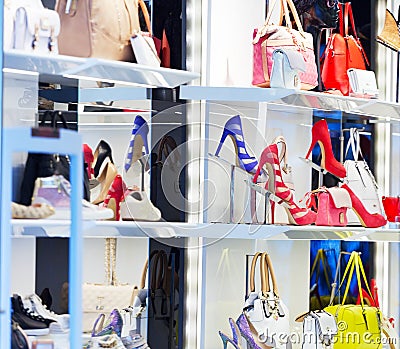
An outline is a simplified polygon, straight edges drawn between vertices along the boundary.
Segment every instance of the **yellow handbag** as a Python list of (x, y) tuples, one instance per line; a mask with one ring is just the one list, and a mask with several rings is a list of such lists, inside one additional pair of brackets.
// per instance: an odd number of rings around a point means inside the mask
[[(341, 304), (328, 306), (324, 310), (334, 316), (338, 327), (338, 332), (333, 340), (335, 349), (344, 349), (348, 348), (357, 349), (378, 349), (382, 348), (381, 339), (381, 333), (382, 315), (378, 308), (366, 305), (362, 296), (361, 275), (369, 294), (373, 299), (366, 277), (360, 256), (357, 252), (352, 252), (351, 256), (345, 270), (339, 289), (346, 280), (347, 276), (347, 283), (343, 299)], [(354, 270), (356, 271), (356, 275), (361, 304), (357, 305), (349, 304), (345, 305), (346, 298), (348, 293)]]

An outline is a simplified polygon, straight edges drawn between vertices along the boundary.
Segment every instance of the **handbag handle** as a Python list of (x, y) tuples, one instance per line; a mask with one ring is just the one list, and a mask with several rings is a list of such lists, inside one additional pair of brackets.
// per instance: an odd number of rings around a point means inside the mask
[(261, 263), (261, 267), (263, 271), (262, 275), (265, 279), (264, 285), (265, 283), (266, 292), (270, 292), (271, 291), (270, 284), (268, 279), (271, 278), (272, 284), (272, 290), (275, 296), (279, 298), (279, 293), (275, 274), (271, 259), (269, 255), (266, 252), (262, 254), (265, 261), (265, 263)]
[(148, 31), (151, 36), (152, 34), (152, 33), (150, 17), (147, 7), (144, 1), (145, 0), (138, 0), (138, 3), (142, 11), (147, 28), (147, 32)]
[(62, 122), (63, 128), (68, 129), (68, 126), (66, 121), (63, 115), (62, 111), (47, 110), (43, 113), (43, 117), (39, 125), (41, 127), (45, 127), (47, 119), (49, 118), (50, 123), (50, 127), (55, 129), (58, 128), (57, 123), (57, 117)]
[(322, 263), (325, 279), (329, 289), (331, 290), (331, 285), (329, 281), (329, 275), (328, 273), (329, 265), (327, 262), (325, 251), (324, 249), (319, 249), (315, 258), (314, 259), (310, 274), (310, 279), (313, 275), (315, 271), (316, 273), (316, 278), (315, 283), (318, 283), (320, 270), (320, 264)]
[[(351, 2), (341, 3), (339, 1), (339, 28), (340, 34), (344, 37), (348, 37), (346, 36), (352, 35), (359, 46), (364, 59), (368, 67), (370, 64), (367, 56), (357, 34), (353, 13), (352, 9)], [(349, 33), (349, 27), (348, 23), (350, 19), (350, 26), (352, 33)]]
[[(161, 139), (160, 144), (158, 150), (158, 160), (161, 161), (163, 157), (163, 153), (165, 157), (166, 158), (178, 147), (174, 138), (168, 135), (166, 135)], [(169, 150), (168, 148), (169, 146)]]
[(249, 279), (250, 287), (250, 292), (255, 292), (255, 270), (258, 258), (263, 254), (261, 252), (257, 252), (253, 257), (250, 270), (250, 281)]
[[(295, 22), (298, 32), (305, 38), (305, 34), (299, 17), (295, 6), (292, 0), (276, 0), (281, 2), (282, 7), (285, 19), (286, 25), (289, 29), (292, 29), (292, 26), (289, 13), (288, 6), (289, 6)], [(268, 15), (265, 21), (263, 26), (258, 30), (256, 35), (253, 41), (253, 44), (258, 42), (261, 36), (265, 35), (265, 31), (267, 27), (271, 24), (270, 22), (273, 10), (271, 10)], [(282, 22), (283, 16), (280, 16), (280, 21), (279, 26), (282, 26)]]
[(348, 262), (341, 282), (338, 290), (340, 290), (347, 278), (347, 282), (345, 291), (342, 302), (342, 305), (344, 305), (348, 294), (353, 275), (355, 270), (356, 274), (358, 289), (360, 298), (361, 306), (364, 307), (364, 301), (361, 282), (364, 281), (369, 296), (373, 299), (374, 298), (370, 289), (368, 283), (365, 272), (362, 262), (361, 258), (358, 252), (353, 251)]

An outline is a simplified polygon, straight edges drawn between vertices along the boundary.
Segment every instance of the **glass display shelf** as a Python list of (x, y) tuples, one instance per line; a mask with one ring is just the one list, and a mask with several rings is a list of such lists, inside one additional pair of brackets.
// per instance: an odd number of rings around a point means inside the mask
[(180, 99), (197, 100), (243, 102), (267, 102), (273, 104), (288, 105), (300, 108), (324, 110), (325, 111), (343, 111), (349, 113), (377, 119), (377, 122), (400, 121), (400, 104), (396, 103), (388, 102), (378, 99), (359, 98), (335, 95), (326, 93), (273, 88), (243, 87), (218, 87), (196, 86), (182, 86), (180, 90)]
[[(82, 221), (83, 237), (102, 237), (106, 236), (164, 238), (199, 238), (222, 239), (226, 238), (243, 239), (293, 240), (343, 240), (400, 242), (400, 226), (393, 224), (380, 228), (366, 228), (354, 226), (341, 227), (275, 225), (237, 224), (211, 223), (202, 223), (146, 222), (137, 222), (89, 221)], [(70, 224), (68, 220), (14, 220), (12, 222), (14, 236), (46, 236), (69, 237)]]
[(83, 80), (90, 80), (117, 83), (133, 86), (152, 87), (159, 87), (172, 88), (188, 82), (199, 77), (199, 74), (190, 72), (166, 68), (151, 67), (132, 63), (93, 58), (85, 58), (57, 55), (39, 55), (17, 50), (4, 51), (4, 67), (5, 71), (15, 70), (20, 71), (25, 71), (38, 73), (44, 76), (55, 76)]

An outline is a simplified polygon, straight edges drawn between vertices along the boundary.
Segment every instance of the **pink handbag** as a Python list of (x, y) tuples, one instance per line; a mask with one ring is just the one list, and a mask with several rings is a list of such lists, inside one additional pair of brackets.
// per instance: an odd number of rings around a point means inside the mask
[(345, 189), (337, 187), (328, 188), (324, 187), (320, 187), (320, 188), (312, 192), (308, 204), (309, 207), (316, 207), (315, 198), (316, 196), (318, 200), (317, 218), (316, 219), (315, 225), (320, 226), (346, 226), (348, 222), (347, 219), (347, 209), (352, 208), (351, 199), (349, 193)]
[[(306, 72), (299, 72), (299, 76), (301, 83), (301, 89), (306, 90), (310, 90), (318, 85), (318, 73), (315, 58), (313, 44), (313, 38), (311, 34), (304, 32), (297, 12), (292, 0), (276, 0), (281, 2), (285, 17), (286, 25), (282, 27), (282, 19), (278, 25), (270, 23), (272, 10), (261, 28), (255, 29), (253, 35), (253, 79), (252, 84), (261, 87), (270, 87), (270, 80), (273, 62), (272, 56), (275, 49), (282, 48), (286, 50), (294, 50), (301, 53), (306, 66)], [(298, 30), (293, 29), (290, 19), (288, 5), (289, 6)]]

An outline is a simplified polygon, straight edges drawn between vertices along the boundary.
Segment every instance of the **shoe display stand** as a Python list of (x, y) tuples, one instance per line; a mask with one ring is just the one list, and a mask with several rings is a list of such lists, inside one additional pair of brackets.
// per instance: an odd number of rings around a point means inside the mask
[[(10, 347), (10, 294), (16, 290), (10, 287), (15, 284), (15, 279), (11, 280), (11, 261), (16, 258), (15, 254), (27, 252), (30, 259), (35, 247), (30, 242), (22, 249), (18, 240), (28, 237), (31, 242), (37, 237), (69, 237), (69, 282), (70, 288), (69, 299), (71, 319), (70, 337), (70, 348), (82, 348), (81, 318), (81, 285), (88, 271), (82, 267), (87, 254), (86, 238), (118, 236), (145, 238), (147, 242), (152, 236), (171, 237), (171, 229), (167, 227), (160, 233), (157, 225), (153, 232), (144, 230), (135, 222), (104, 222), (104, 227), (97, 230), (95, 221), (82, 221), (80, 209), (80, 197), (76, 194), (82, 191), (82, 166), (76, 166), (82, 163), (82, 143), (94, 133), (97, 143), (101, 127), (106, 127), (109, 132), (117, 134), (122, 127), (130, 133), (133, 113), (120, 113), (121, 123), (115, 119), (116, 113), (92, 119), (93, 113), (79, 113), (83, 121), (81, 125), (82, 133), (61, 130), (61, 136), (58, 140), (33, 137), (28, 133), (36, 123), (38, 100), (38, 82), (78, 86), (78, 103), (92, 104), (99, 101), (135, 101), (137, 111), (149, 114), (149, 88), (157, 87), (172, 88), (197, 78), (199, 74), (164, 68), (155, 68), (122, 62), (115, 62), (98, 59), (88, 59), (64, 56), (35, 55), (24, 52), (4, 51), (3, 69), (5, 80), (5, 99), (3, 115), (2, 148), (2, 208), (0, 254), (1, 261), (0, 306), (0, 347), (6, 349)], [(71, 220), (11, 220), (10, 201), (15, 199), (26, 155), (28, 151), (45, 153), (54, 152), (71, 155), (72, 170), (71, 175), (72, 198), (71, 203)], [(135, 244), (140, 250), (137, 267), (141, 270), (147, 251), (140, 239)], [(26, 281), (18, 284), (25, 285), (22, 289), (31, 292), (34, 284), (34, 277), (28, 276)], [(93, 87), (98, 80), (112, 82), (114, 87), (104, 88)], [(61, 92), (55, 100), (64, 103), (68, 102), (63, 92), (55, 90), (54, 95)], [(127, 243), (119, 248), (127, 256), (130, 244)], [(90, 242), (91, 252), (95, 246), (101, 250), (101, 243)], [(138, 186), (144, 188), (143, 169), (139, 169), (143, 176)], [(128, 270), (129, 276), (133, 279), (132, 270)], [(135, 259), (130, 255), (129, 259), (132, 263)], [(123, 227), (121, 235), (118, 226)], [(22, 102), (21, 94), (26, 98)], [(89, 275), (97, 281), (95, 275)], [(124, 148), (127, 144), (119, 145)], [(121, 156), (125, 155), (121, 150)]]
[(0, 347), (9, 349), (10, 343), (10, 276), (9, 271), (11, 263), (11, 244), (12, 228), (10, 223), (11, 211), (10, 203), (12, 196), (11, 186), (12, 180), (13, 154), (19, 152), (38, 152), (42, 153), (57, 152), (62, 153), (68, 150), (71, 162), (71, 220), (68, 225), (71, 232), (69, 243), (70, 248), (69, 281), (71, 288), (69, 295), (70, 302), (77, 305), (70, 309), (71, 324), (70, 329), (70, 346), (78, 348), (81, 344), (80, 340), (81, 328), (81, 311), (80, 307), (81, 301), (82, 247), (81, 224), (81, 207), (82, 177), (82, 143), (80, 135), (68, 130), (62, 130), (56, 135), (49, 135), (38, 129), (20, 128), (5, 128), (2, 133), (2, 151), (1, 155), (2, 163), (1, 171), (2, 175), (1, 188), (2, 195), (1, 204), (1, 237), (0, 246), (1, 268), (0, 272), (1, 278), (1, 290), (0, 307), (4, 312), (0, 318)]
[[(361, 115), (365, 123), (391, 125), (387, 136), (390, 140), (391, 149), (384, 158), (391, 173), (395, 173), (398, 163), (398, 130), (400, 123), (400, 105), (376, 99), (364, 99), (349, 97), (339, 97), (327, 94), (308, 91), (230, 87), (182, 86), (180, 97), (202, 104), (203, 134), (207, 135), (202, 152), (204, 156), (204, 178), (207, 183), (204, 190), (202, 233), (192, 232), (192, 236), (198, 236), (201, 247), (202, 273), (199, 307), (196, 321), (200, 322), (202, 331), (198, 338), (198, 348), (205, 349), (222, 345), (217, 331), (229, 333), (228, 317), (236, 318), (240, 314), (246, 289), (246, 255), (259, 251), (268, 251), (276, 267), (282, 296), (289, 308), (293, 334), (300, 333), (300, 326), (293, 321), (297, 315), (308, 310), (309, 294), (310, 247), (313, 240), (372, 242), (376, 245), (375, 265), (381, 287), (386, 289), (383, 297), (385, 306), (384, 311), (388, 311), (397, 318), (400, 313), (396, 299), (399, 293), (398, 271), (400, 228), (398, 224), (390, 223), (380, 228), (366, 228), (359, 226), (333, 227), (288, 225), (284, 224), (257, 224), (251, 215), (249, 181), (253, 177), (247, 173), (240, 176), (241, 169), (237, 170), (234, 182), (232, 172), (236, 158), (234, 142), (225, 141), (219, 160), (214, 154), (220, 141), (225, 122), (236, 114), (241, 116), (244, 129), (244, 142), (253, 155), (258, 157), (262, 149), (281, 133), (288, 143), (289, 163), (293, 168), (297, 202), (311, 187), (311, 167), (298, 158), (304, 157), (311, 140), (312, 117), (314, 110), (328, 112), (345, 112), (357, 119)], [(398, 179), (386, 176), (387, 183), (380, 185), (394, 195), (398, 189)], [(388, 258), (396, 262), (388, 268), (382, 265)], [(301, 348), (301, 343), (294, 343), (294, 348)], [(214, 315), (217, 308), (220, 315)]]
[[(2, 349), (8, 349), (10, 335), (9, 316), (11, 237), (70, 237), (70, 277), (71, 349), (81, 348), (81, 287), (85, 253), (82, 240), (109, 237), (143, 239), (155, 238), (174, 243), (183, 240), (189, 248), (185, 251), (188, 262), (183, 293), (185, 298), (185, 348), (207, 349), (221, 347), (218, 330), (228, 333), (227, 317), (238, 317), (242, 309), (246, 286), (246, 256), (261, 250), (270, 252), (281, 286), (281, 295), (291, 309), (291, 318), (308, 308), (309, 295), (310, 245), (313, 240), (334, 240), (358, 242), (373, 242), (377, 244), (377, 281), (384, 287), (385, 297), (381, 296), (383, 308), (396, 318), (397, 331), (400, 323), (398, 268), (400, 233), (400, 227), (393, 223), (381, 228), (297, 226), (284, 224), (259, 224), (267, 220), (269, 192), (258, 188), (259, 194), (252, 196), (251, 176), (242, 173), (228, 151), (216, 159), (213, 155), (226, 119), (236, 114), (244, 115), (245, 126), (253, 138), (255, 155), (260, 155), (266, 136), (261, 133), (269, 129), (278, 134), (284, 129), (290, 136), (290, 160), (297, 173), (302, 172), (300, 193), (309, 189), (312, 169), (297, 158), (304, 155), (309, 142), (313, 110), (328, 111), (340, 111), (360, 116), (370, 123), (382, 123), (390, 129), (388, 139), (393, 151), (385, 160), (385, 169), (392, 173), (399, 173), (398, 153), (400, 136), (400, 105), (376, 99), (363, 99), (306, 91), (244, 87), (181, 86), (179, 97), (192, 103), (188, 109), (188, 120), (200, 120), (199, 124), (188, 122), (188, 146), (200, 148), (189, 151), (190, 173), (187, 179), (190, 193), (200, 194), (199, 207), (190, 206), (187, 213), (190, 217), (186, 223), (161, 222), (83, 221), (79, 212), (80, 202), (76, 194), (81, 188), (81, 154), (82, 141), (98, 142), (101, 131), (117, 140), (122, 129), (130, 131), (132, 115), (105, 114), (100, 117), (79, 110), (81, 135), (61, 131), (60, 141), (46, 139), (41, 143), (29, 135), (30, 128), (13, 129), (8, 126), (33, 126), (32, 109), (25, 125), (21, 106), (3, 112), (2, 148), (0, 271), (0, 345)], [(40, 56), (8, 50), (4, 55), (4, 73), (12, 79), (35, 85), (33, 103), (37, 108), (38, 80), (52, 83), (73, 82), (79, 86), (78, 103), (88, 103), (102, 101), (135, 101), (145, 110), (146, 118), (150, 118), (149, 88), (156, 87), (174, 88), (199, 78), (199, 74), (171, 69), (153, 68), (129, 63), (61, 56)], [(10, 220), (10, 204), (12, 194), (10, 169), (15, 165), (10, 156), (10, 152), (47, 151), (71, 152), (73, 163), (72, 185), (73, 191), (72, 221), (38, 220)], [(213, 165), (214, 160), (223, 172), (215, 188), (202, 184), (219, 174)], [(400, 185), (392, 178), (392, 183), (384, 183), (386, 192), (394, 195), (400, 193)], [(111, 88), (93, 88), (91, 83), (99, 80), (117, 84)], [(271, 110), (275, 115), (271, 124), (266, 116)], [(130, 251), (129, 258), (135, 258), (136, 251)], [(214, 194), (216, 199), (214, 205), (209, 205)], [(223, 71), (216, 61), (214, 69)], [(388, 268), (389, 260), (397, 261)], [(60, 102), (67, 102), (60, 93)], [(139, 186), (144, 187), (143, 175)], [(253, 13), (254, 7), (244, 9)], [(202, 155), (198, 161), (194, 153)], [(237, 60), (243, 52), (237, 52)], [(299, 330), (293, 323), (293, 331)], [(229, 160), (224, 164), (225, 154)], [(239, 26), (244, 21), (236, 20)]]

